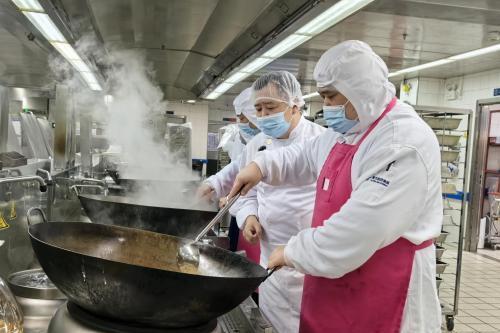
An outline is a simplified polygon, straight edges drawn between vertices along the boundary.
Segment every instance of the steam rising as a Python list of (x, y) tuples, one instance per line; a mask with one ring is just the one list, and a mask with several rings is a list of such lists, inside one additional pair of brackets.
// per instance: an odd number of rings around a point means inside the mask
[[(119, 156), (118, 168), (121, 178), (155, 180), (146, 186), (137, 187), (133, 195), (138, 201), (166, 205), (170, 202), (178, 203), (186, 198), (183, 194), (189, 187), (189, 183), (200, 178), (187, 166), (176, 161), (175, 153), (169, 152), (163, 136), (166, 128), (160, 128), (160, 136), (154, 134), (155, 122), (166, 112), (167, 104), (162, 91), (154, 79), (154, 72), (147, 62), (144, 55), (135, 50), (117, 50), (104, 53), (88, 38), (82, 38), (76, 45), (78, 52), (88, 58), (94, 59), (100, 64), (104, 65), (106, 78), (105, 86), (106, 94), (113, 95), (113, 101), (107, 105), (104, 102), (104, 94), (98, 94), (82, 87), (78, 75), (73, 75), (69, 65), (59, 58), (51, 60), (50, 66), (58, 81), (72, 88), (76, 110), (81, 114), (90, 114), (94, 120), (105, 124), (104, 134), (110, 144), (109, 155)], [(172, 181), (176, 183), (166, 183), (160, 181)], [(190, 196), (191, 207), (194, 196)]]

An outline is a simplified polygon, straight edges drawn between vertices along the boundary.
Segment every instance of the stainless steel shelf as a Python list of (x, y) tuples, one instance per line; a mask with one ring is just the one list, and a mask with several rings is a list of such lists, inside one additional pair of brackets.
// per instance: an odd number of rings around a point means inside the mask
[[(447, 213), (456, 212), (460, 212), (460, 216), (459, 220), (455, 219), (451, 222), (447, 222), (443, 225), (449, 233), (445, 242), (439, 243), (448, 251), (452, 251), (454, 254), (446, 256), (446, 251), (440, 261), (450, 264), (443, 273), (439, 275), (443, 280), (440, 288), (442, 289), (444, 284), (447, 285), (447, 297), (451, 304), (445, 304), (442, 311), (446, 318), (446, 326), (450, 331), (454, 321), (454, 317), (458, 311), (459, 290), (462, 255), (462, 244), (464, 224), (466, 212), (466, 194), (461, 199), (443, 198), (443, 202), (447, 203), (443, 208), (443, 212)], [(461, 119), (461, 125), (467, 125), (467, 129), (433, 129), (437, 136), (449, 134), (454, 134), (458, 135), (468, 133), (471, 128), (473, 111), (468, 109), (447, 108), (431, 106), (414, 106), (416, 111), (427, 119), (435, 117), (446, 126), (446, 119)], [(465, 146), (461, 141), (455, 146), (451, 146), (440, 145), (441, 151), (457, 151), (458, 155), (456, 160), (451, 162), (442, 161), (442, 165), (446, 165), (452, 163), (463, 168), (463, 175), (455, 177), (450, 177), (445, 172), (445, 177), (441, 178), (443, 182), (455, 185), (460, 188), (456, 191), (468, 191), (467, 177), (470, 164), (468, 151), (471, 146), (471, 136), (467, 134)], [(460, 205), (460, 208), (450, 207), (450, 200), (453, 200), (454, 205)], [(449, 126), (455, 126), (458, 122), (453, 122), (448, 120)], [(443, 265), (439, 268), (443, 269)], [(453, 284), (452, 288), (449, 287)]]

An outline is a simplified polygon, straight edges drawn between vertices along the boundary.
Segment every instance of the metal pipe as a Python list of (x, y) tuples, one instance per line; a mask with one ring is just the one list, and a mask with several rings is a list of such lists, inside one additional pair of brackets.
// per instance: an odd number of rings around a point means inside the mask
[(9, 115), (9, 88), (0, 86), (0, 152), (6, 152), (8, 144), (8, 137)]
[(30, 227), (33, 223), (32, 222), (32, 212), (37, 211), (40, 215), (42, 219), (43, 222), (47, 223), (48, 221), (48, 220), (45, 214), (41, 208), (37, 207), (32, 207), (29, 209), (28, 210), (26, 215), (28, 224)]
[(37, 173), (40, 173), (46, 176), (48, 182), (52, 182), (52, 180), (53, 180), (50, 172), (44, 169), (39, 168), (38, 170), (37, 168)]
[(39, 168), (38, 170), (37, 168), (37, 175), (41, 175), (40, 174), (44, 175), (47, 180), (46, 182), (48, 190), (47, 191), (47, 205), (46, 209), (48, 221), (52, 219), (52, 207), (55, 197), (55, 188), (54, 184), (53, 179), (50, 172), (44, 169)]
[(17, 177), (1, 178), (0, 180), (0, 184), (13, 183), (21, 182), (34, 181), (38, 182), (40, 186), (40, 191), (42, 192), (46, 192), (47, 190), (47, 184), (43, 178), (39, 176), (24, 176), (22, 177)]

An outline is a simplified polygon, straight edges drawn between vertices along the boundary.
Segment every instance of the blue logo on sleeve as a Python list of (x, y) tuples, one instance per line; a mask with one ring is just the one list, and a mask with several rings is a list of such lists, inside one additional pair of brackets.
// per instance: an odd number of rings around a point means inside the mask
[(389, 181), (380, 177), (374, 176), (372, 176), (367, 179), (367, 180), (381, 185), (385, 187), (388, 187), (390, 183)]

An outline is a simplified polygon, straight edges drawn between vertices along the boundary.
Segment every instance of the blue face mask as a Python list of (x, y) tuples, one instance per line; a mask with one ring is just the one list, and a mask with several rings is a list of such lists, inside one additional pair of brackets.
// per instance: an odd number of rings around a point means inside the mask
[(248, 142), (256, 135), (260, 132), (259, 129), (250, 127), (249, 123), (238, 123), (238, 126), (241, 134), (245, 141)]
[(257, 126), (261, 129), (263, 133), (270, 136), (274, 138), (280, 138), (286, 134), (289, 129), (291, 125), (289, 122), (287, 122), (284, 116), (285, 112), (279, 112), (279, 113), (272, 115), (257, 118)]
[(323, 106), (323, 116), (325, 120), (328, 127), (339, 133), (344, 134), (353, 127), (360, 122), (357, 120), (351, 120), (346, 118), (345, 113), (345, 106), (347, 105), (347, 101), (346, 104), (342, 105), (328, 106)]

